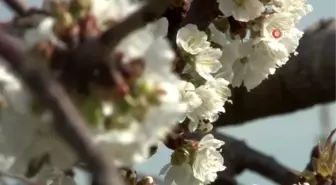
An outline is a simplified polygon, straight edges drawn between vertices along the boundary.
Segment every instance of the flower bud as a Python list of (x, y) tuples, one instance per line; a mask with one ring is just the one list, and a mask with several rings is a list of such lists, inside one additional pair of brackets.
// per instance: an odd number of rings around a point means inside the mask
[(143, 178), (136, 184), (139, 185), (155, 185), (154, 179), (152, 177), (148, 176), (147, 176)]

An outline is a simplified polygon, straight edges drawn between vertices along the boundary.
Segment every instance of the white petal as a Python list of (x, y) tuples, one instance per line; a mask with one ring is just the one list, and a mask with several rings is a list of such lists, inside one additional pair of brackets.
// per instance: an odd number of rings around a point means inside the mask
[(194, 132), (197, 128), (198, 127), (198, 123), (193, 121), (192, 121), (188, 124), (188, 128), (190, 132)]
[(211, 134), (208, 134), (204, 136), (201, 140), (199, 144), (202, 146), (206, 147), (207, 148), (211, 147), (216, 148), (216, 149), (222, 147), (220, 146), (224, 145), (224, 142), (220, 140), (213, 138), (215, 137)]

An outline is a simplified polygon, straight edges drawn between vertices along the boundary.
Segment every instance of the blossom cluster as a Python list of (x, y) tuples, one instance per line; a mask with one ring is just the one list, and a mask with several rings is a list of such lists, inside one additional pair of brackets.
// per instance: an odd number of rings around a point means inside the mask
[(270, 75), (275, 73), (276, 69), (280, 67), (286, 63), (291, 55), (297, 55), (296, 49), (303, 34), (303, 32), (294, 27), (303, 16), (312, 11), (312, 7), (306, 3), (306, 0), (273, 0), (269, 1), (249, 0), (244, 1), (218, 0), (220, 9), (225, 17), (231, 16), (242, 25), (243, 25), (238, 34), (229, 34), (230, 28), (223, 33), (217, 29), (215, 24), (210, 28), (214, 36), (212, 39), (221, 46), (224, 53), (222, 54), (221, 61), (224, 65), (222, 75), (231, 83), (233, 87), (237, 87), (243, 84), (249, 91), (258, 85), (266, 78)]
[[(166, 141), (168, 136), (175, 132), (176, 128), (183, 128), (177, 138), (178, 144), (170, 147), (173, 151), (170, 162), (159, 173), (164, 176), (166, 185), (205, 185), (215, 181), (218, 172), (225, 170), (224, 160), (220, 152), (224, 142), (217, 139), (210, 133), (214, 123), (225, 111), (224, 107), (226, 103), (235, 103), (230, 101), (231, 92), (229, 86), (236, 87), (243, 85), (249, 90), (254, 88), (288, 61), (291, 55), (297, 55), (296, 49), (303, 34), (295, 26), (301, 18), (313, 9), (303, 0), (217, 0), (221, 14), (203, 31), (193, 24), (188, 24), (177, 30), (175, 41), (167, 40), (169, 21), (163, 17), (131, 33), (120, 41), (107, 58), (114, 64), (115, 68), (112, 75), (101, 63), (88, 67), (83, 74), (68, 73), (64, 70), (76, 69), (70, 61), (63, 65), (55, 62), (64, 51), (72, 51), (80, 44), (101, 36), (107, 29), (142, 7), (142, 3), (129, 0), (57, 0), (45, 0), (42, 7), (52, 13), (43, 19), (37, 27), (26, 29), (22, 37), (28, 53), (44, 62), (50, 70), (64, 86), (75, 103), (88, 121), (93, 136), (92, 140), (106, 157), (113, 156), (114, 165), (132, 168), (136, 165), (143, 162), (152, 155), (150, 148)], [(0, 60), (0, 106), (2, 112), (0, 129), (2, 138), (0, 142), (0, 153), (7, 163), (1, 165), (2, 170), (17, 174), (25, 174), (32, 163), (47, 158), (47, 162), (33, 178), (49, 184), (59, 184), (60, 179), (65, 185), (77, 184), (70, 178), (66, 178), (63, 171), (72, 167), (79, 160), (71, 149), (57, 134), (52, 126), (53, 118), (48, 109), (37, 101), (21, 81), (4, 63)], [(184, 139), (183, 136), (193, 132), (205, 134), (200, 141)]]

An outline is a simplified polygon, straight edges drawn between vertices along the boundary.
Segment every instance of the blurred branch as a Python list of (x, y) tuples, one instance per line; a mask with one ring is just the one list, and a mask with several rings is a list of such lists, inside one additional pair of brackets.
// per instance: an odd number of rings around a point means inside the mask
[(203, 30), (207, 28), (207, 27), (212, 21), (214, 19), (221, 13), (218, 9), (218, 5), (217, 0), (188, 0), (191, 1), (190, 7), (182, 23), (182, 27), (183, 26), (187, 24), (195, 24), (197, 25), (199, 29)]
[(29, 9), (27, 4), (26, 4), (24, 0), (3, 0), (6, 5), (15, 13), (20, 16), (26, 15), (25, 14), (28, 10)]
[(62, 87), (56, 81), (52, 80), (46, 69), (43, 68), (30, 58), (26, 56), (24, 51), (14, 39), (1, 30), (0, 31), (0, 54), (10, 65), (13, 69), (22, 79), (44, 104), (50, 108), (54, 116), (54, 125), (56, 130), (75, 151), (80, 158), (87, 162), (92, 174), (96, 185), (119, 185), (123, 184), (121, 179), (120, 179), (116, 168), (105, 161), (97, 148), (93, 144), (88, 130), (85, 125), (87, 125), (82, 117), (79, 113)]
[(182, 3), (178, 6), (173, 6), (168, 9), (167, 10), (164, 15), (169, 21), (168, 36), (174, 46), (176, 34), (179, 29), (187, 24), (196, 24), (200, 30), (204, 30), (209, 24), (220, 13), (218, 9), (218, 4), (216, 0), (174, 0)]
[(70, 65), (74, 66), (72, 69), (80, 71), (70, 71), (71, 74), (75, 74), (71, 77), (78, 76), (76, 72), (80, 73), (85, 68), (91, 69), (87, 66), (91, 66), (97, 64), (98, 62), (102, 62), (111, 68), (113, 68), (114, 63), (106, 59), (111, 53), (116, 45), (125, 37), (133, 31), (140, 28), (144, 26), (149, 22), (162, 15), (165, 10), (169, 5), (171, 0), (150, 0), (141, 2), (144, 3), (140, 9), (135, 12), (127, 17), (119, 23), (117, 23), (109, 29), (98, 39), (91, 39), (82, 43), (68, 54), (67, 52), (66, 60), (71, 60)]
[(110, 48), (114, 48), (117, 43), (131, 32), (142, 27), (148, 23), (154, 20), (163, 14), (164, 12), (170, 4), (172, 0), (149, 0), (145, 1), (142, 1), (145, 3), (139, 10), (132, 14), (124, 20), (121, 22), (115, 25), (109, 29), (103, 34), (101, 38), (101, 42), (106, 45)]
[(211, 185), (236, 185), (238, 184), (234, 177), (240, 174), (245, 170), (250, 170), (255, 172), (279, 184), (286, 185), (291, 185), (298, 182), (299, 178), (288, 168), (282, 165), (277, 161), (273, 158), (251, 148), (243, 141), (238, 140), (232, 137), (225, 134), (220, 133), (216, 131), (213, 134), (216, 138), (225, 141), (225, 144), (222, 148), (222, 154), (225, 160), (226, 169), (218, 174), (218, 179)]

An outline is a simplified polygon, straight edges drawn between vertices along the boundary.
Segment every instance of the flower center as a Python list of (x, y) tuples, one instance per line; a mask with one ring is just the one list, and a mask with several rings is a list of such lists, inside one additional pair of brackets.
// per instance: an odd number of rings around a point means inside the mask
[(234, 3), (239, 7), (243, 5), (245, 0), (234, 0)]
[(272, 36), (276, 39), (277, 39), (281, 38), (283, 34), (281, 30), (279, 29), (274, 29), (272, 32)]

